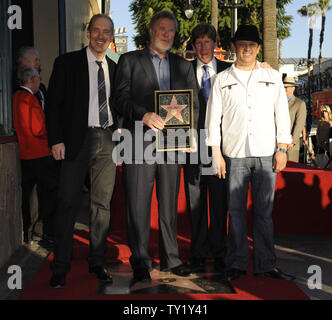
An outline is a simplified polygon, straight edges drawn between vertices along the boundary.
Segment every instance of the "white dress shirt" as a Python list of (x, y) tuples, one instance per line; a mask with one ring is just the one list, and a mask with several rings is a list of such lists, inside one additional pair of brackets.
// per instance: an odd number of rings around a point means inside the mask
[(261, 69), (257, 61), (256, 67), (251, 71), (245, 82), (243, 77), (239, 78), (237, 70), (234, 64), (229, 68), (216, 76), (210, 95), (207, 107), (206, 121), (205, 125), (208, 130), (207, 145), (212, 146), (220, 146), (221, 139), (220, 130), (220, 124), (222, 120), (223, 150), (224, 155), (233, 158), (256, 157), (272, 156), (275, 151), (277, 143), (284, 143), (288, 144), (292, 143), (292, 139), (290, 131), (290, 119), (287, 99), (283, 84), (279, 73), (271, 68)]
[(196, 73), (199, 85), (200, 89), (201, 88), (202, 80), (204, 72), (204, 70), (203, 66), (206, 65), (207, 65), (209, 69), (208, 68), (209, 72), (211, 81), (211, 87), (212, 87), (215, 76), (217, 73), (217, 63), (214, 57), (213, 58), (208, 64), (204, 64), (202, 61), (197, 58), (197, 62)]
[[(99, 116), (99, 111), (98, 90), (98, 73), (99, 67), (96, 62), (96, 58), (91, 51), (89, 47), (87, 47), (87, 54), (89, 73), (89, 106), (88, 127), (100, 127)], [(102, 60), (102, 66), (104, 73), (106, 90), (107, 104), (108, 115), (110, 120), (109, 125), (112, 125), (113, 123), (112, 115), (111, 115), (109, 103), (110, 91), (110, 82), (108, 66), (107, 61), (105, 56)]]

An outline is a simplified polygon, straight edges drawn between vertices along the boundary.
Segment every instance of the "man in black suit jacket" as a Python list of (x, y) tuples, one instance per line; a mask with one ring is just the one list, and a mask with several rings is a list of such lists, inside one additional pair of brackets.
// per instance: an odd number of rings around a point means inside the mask
[(91, 184), (90, 193), (91, 214), (90, 219), (90, 249), (88, 260), (90, 273), (95, 273), (99, 280), (111, 282), (112, 277), (105, 261), (106, 242), (110, 218), (110, 202), (115, 182), (116, 166), (112, 159), (112, 153), (114, 146), (112, 139), (113, 132), (117, 125), (116, 115), (110, 97), (113, 93), (115, 65), (105, 54), (113, 38), (114, 26), (112, 20), (106, 15), (100, 14), (92, 17), (89, 24), (87, 35), (90, 43), (87, 48), (60, 56), (55, 61), (48, 88), (46, 106), (46, 121), (50, 147), (55, 160), (62, 160), (58, 204), (55, 226), (56, 230), (55, 238), (54, 259), (51, 265), (53, 273), (50, 283), (51, 287), (61, 287), (65, 285), (66, 275), (69, 270), (72, 250), (72, 240), (75, 221), (81, 202), (83, 183), (88, 172)]
[[(213, 175), (201, 175), (204, 168), (203, 164), (207, 159), (207, 147), (204, 142), (205, 138), (204, 131), (199, 132), (200, 144), (200, 157), (201, 163), (197, 164), (186, 163), (183, 167), (184, 171), (185, 188), (188, 207), (191, 215), (192, 228), (191, 249), (191, 268), (193, 272), (203, 272), (205, 268), (205, 261), (210, 248), (215, 259), (215, 266), (218, 271), (224, 266), (224, 257), (226, 253), (226, 243), (227, 201), (225, 185), (224, 181)], [(232, 64), (218, 60), (214, 56), (214, 50), (216, 47), (216, 30), (211, 24), (205, 23), (201, 23), (192, 30), (192, 45), (197, 57), (192, 63), (194, 67), (195, 73), (199, 88), (199, 109), (198, 130), (204, 129), (205, 125), (206, 106), (208, 97), (208, 90), (204, 92), (204, 86), (203, 81), (206, 65), (207, 67), (207, 81), (212, 85), (214, 75), (228, 68)], [(207, 192), (209, 196), (210, 222), (210, 231), (208, 227), (208, 205)]]
[[(146, 132), (149, 128), (155, 131), (164, 129), (164, 120), (155, 113), (154, 90), (194, 89), (194, 109), (198, 108), (198, 100), (195, 76), (191, 64), (181, 57), (168, 52), (173, 43), (177, 22), (173, 14), (167, 11), (161, 11), (152, 17), (149, 28), (150, 40), (150, 45), (143, 50), (126, 53), (120, 57), (115, 81), (116, 89), (115, 106), (124, 119), (123, 127), (130, 131), (134, 139), (139, 130)], [(150, 142), (146, 141), (140, 147), (133, 139), (133, 146), (134, 152), (130, 160), (123, 164), (123, 176), (127, 199), (127, 216), (128, 240), (132, 255), (130, 259), (135, 281), (151, 281), (149, 270), (153, 266), (148, 252), (150, 228), (150, 214), (153, 186), (156, 179), (159, 216), (159, 242), (160, 270), (168, 271), (181, 276), (189, 276), (190, 270), (179, 259), (177, 239), (177, 204), (181, 166), (177, 163), (173, 164), (166, 163), (160, 164), (151, 162), (146, 158), (142, 157)], [(167, 151), (165, 155), (167, 160)]]

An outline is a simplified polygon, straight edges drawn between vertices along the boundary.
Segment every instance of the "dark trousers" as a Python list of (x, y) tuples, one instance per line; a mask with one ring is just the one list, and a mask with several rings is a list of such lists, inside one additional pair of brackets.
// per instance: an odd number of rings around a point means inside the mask
[[(227, 224), (227, 198), (225, 181), (215, 176), (202, 176), (200, 165), (194, 164), (185, 164), (183, 167), (184, 172), (185, 190), (188, 208), (191, 218), (191, 252), (192, 258), (202, 259), (206, 258), (210, 249), (215, 258), (224, 258), (226, 254)], [(208, 202), (210, 211), (210, 229), (208, 226)]]
[(55, 236), (54, 259), (51, 265), (52, 270), (56, 273), (69, 271), (72, 252), (72, 242), (75, 222), (82, 199), (82, 189), (88, 172), (90, 180), (90, 249), (88, 259), (89, 266), (103, 265), (105, 262), (105, 255), (107, 247), (107, 234), (109, 229), (110, 219), (110, 203), (112, 196), (114, 187), (116, 172), (116, 165), (112, 159), (112, 153), (114, 146), (112, 139), (112, 131), (108, 129), (89, 128), (83, 145), (78, 155), (75, 160), (63, 160), (61, 168), (58, 204), (55, 221), (56, 231)]
[(28, 160), (22, 160), (21, 162), (22, 184), (21, 182), (22, 190), (22, 207), (23, 225), (24, 241), (27, 242), (32, 240), (34, 224), (32, 223), (30, 203), (31, 196), (34, 186), (37, 185), (38, 193), (38, 219), (41, 219), (43, 223), (43, 236), (53, 237), (54, 231), (53, 219), (55, 214), (56, 206), (56, 200), (58, 188), (59, 171), (59, 167), (56, 161), (51, 156), (39, 158)]
[(123, 175), (126, 194), (127, 214), (127, 224), (128, 242), (132, 254), (130, 260), (133, 269), (138, 268), (151, 268), (152, 263), (148, 251), (149, 247), (150, 231), (151, 205), (152, 195), (155, 179), (158, 204), (159, 222), (159, 246), (160, 270), (166, 270), (177, 266), (182, 263), (179, 258), (177, 238), (177, 206), (180, 178), (180, 172), (181, 166), (176, 164), (123, 164)]

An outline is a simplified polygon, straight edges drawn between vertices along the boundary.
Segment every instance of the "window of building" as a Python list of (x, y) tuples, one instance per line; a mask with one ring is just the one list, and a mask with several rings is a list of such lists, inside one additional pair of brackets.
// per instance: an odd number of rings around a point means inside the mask
[(11, 32), (7, 26), (8, 16), (7, 12), (10, 4), (10, 0), (2, 0), (0, 3), (0, 68), (0, 136), (9, 136), (13, 135), (12, 107), (12, 60), (11, 37)]

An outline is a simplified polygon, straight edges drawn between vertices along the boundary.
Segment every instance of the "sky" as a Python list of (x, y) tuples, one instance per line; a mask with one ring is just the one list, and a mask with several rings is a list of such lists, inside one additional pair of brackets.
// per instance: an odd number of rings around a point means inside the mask
[[(286, 14), (293, 16), (293, 22), (290, 27), (291, 29), (291, 37), (283, 41), (282, 52), (282, 58), (300, 58), (307, 57), (309, 33), (309, 19), (305, 17), (301, 17), (297, 12), (297, 10), (311, 2), (315, 2), (315, 0), (293, 0), (291, 5), (286, 6)], [(135, 45), (132, 39), (135, 34), (134, 24), (133, 24), (129, 7), (131, 0), (111, 0), (111, 14), (115, 24), (115, 28), (126, 27), (127, 31), (126, 35), (128, 36), (128, 50), (135, 50)], [(326, 18), (325, 35), (322, 52), (322, 57), (332, 57), (332, 9), (327, 14)], [(317, 17), (313, 37), (312, 58), (318, 58), (319, 54), (319, 41), (321, 25), (321, 18)]]

